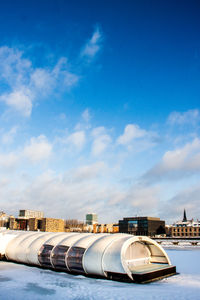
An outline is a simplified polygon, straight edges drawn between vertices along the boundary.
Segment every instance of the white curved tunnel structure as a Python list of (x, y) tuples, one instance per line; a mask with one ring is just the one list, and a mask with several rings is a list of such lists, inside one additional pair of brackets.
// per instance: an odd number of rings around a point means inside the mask
[(143, 236), (134, 236), (126, 234), (102, 234), (80, 233), (55, 233), (43, 232), (11, 231), (0, 231), (0, 252), (1, 256), (5, 256), (8, 260), (26, 264), (37, 265), (43, 267), (79, 274), (83, 274), (91, 276), (99, 276), (111, 279), (124, 280), (143, 282), (174, 274), (176, 271), (175, 267), (171, 265), (169, 258), (163, 248), (150, 238)]

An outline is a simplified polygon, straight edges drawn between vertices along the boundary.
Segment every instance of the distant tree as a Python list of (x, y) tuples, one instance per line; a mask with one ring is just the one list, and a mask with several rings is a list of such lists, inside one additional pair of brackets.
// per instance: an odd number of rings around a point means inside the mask
[(84, 223), (80, 221), (79, 221), (76, 219), (68, 219), (66, 220), (65, 221), (65, 228), (69, 229), (72, 228), (81, 228), (82, 230)]
[(160, 225), (156, 231), (156, 234), (165, 234), (166, 232), (164, 227)]

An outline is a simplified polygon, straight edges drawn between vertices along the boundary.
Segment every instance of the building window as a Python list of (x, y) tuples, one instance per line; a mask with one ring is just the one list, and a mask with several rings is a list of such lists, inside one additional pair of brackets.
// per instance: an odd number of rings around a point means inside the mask
[(132, 221), (128, 221), (128, 225), (130, 229), (133, 228), (137, 228), (138, 226), (138, 221), (136, 220)]
[(42, 220), (37, 220), (37, 229), (41, 230), (42, 228)]

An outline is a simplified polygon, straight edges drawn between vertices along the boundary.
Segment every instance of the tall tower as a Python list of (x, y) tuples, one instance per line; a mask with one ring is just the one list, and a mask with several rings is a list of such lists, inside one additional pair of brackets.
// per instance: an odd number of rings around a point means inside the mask
[(187, 222), (186, 211), (184, 208), (183, 219), (182, 221), (184, 222)]
[(98, 222), (98, 218), (96, 213), (90, 213), (86, 215), (86, 224), (89, 225), (97, 224)]

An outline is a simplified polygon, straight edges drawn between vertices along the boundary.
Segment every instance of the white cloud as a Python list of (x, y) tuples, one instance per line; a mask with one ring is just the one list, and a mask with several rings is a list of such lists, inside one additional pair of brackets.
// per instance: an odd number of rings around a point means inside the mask
[(58, 84), (64, 87), (69, 89), (75, 85), (76, 85), (79, 80), (79, 76), (69, 71), (69, 67), (68, 62), (66, 57), (61, 57), (51, 72), (51, 75), (57, 83)]
[(122, 135), (118, 137), (117, 142), (118, 144), (127, 145), (135, 139), (141, 138), (145, 136), (148, 133), (145, 130), (141, 129), (138, 125), (134, 124), (128, 124), (125, 128), (123, 135)]
[(159, 202), (160, 194), (160, 188), (157, 186), (150, 187), (146, 186), (135, 185), (129, 190), (127, 195), (127, 199), (133, 208), (136, 208), (140, 214), (140, 215), (144, 215), (146, 213), (154, 211)]
[(37, 161), (48, 159), (52, 152), (52, 146), (48, 141), (46, 137), (42, 135), (41, 135), (36, 138), (34, 138), (34, 137), (30, 139), (30, 143), (24, 148), (24, 154), (30, 161), (35, 162), (39, 162)]
[(92, 136), (95, 138), (106, 133), (106, 130), (104, 126), (100, 126), (95, 128), (92, 130)]
[[(40, 209), (44, 211), (46, 216), (64, 218), (78, 218), (84, 221), (85, 215), (88, 211), (93, 211), (99, 213), (99, 219), (103, 222), (114, 222), (126, 215), (127, 211), (132, 215), (139, 211), (146, 212), (148, 208), (154, 208), (155, 204), (156, 190), (150, 189), (143, 192), (141, 190), (137, 192), (129, 189), (124, 192), (119, 185), (111, 183), (107, 177), (107, 166), (102, 162), (97, 162), (89, 165), (82, 166), (76, 169), (70, 169), (64, 174), (56, 174), (49, 170), (41, 174), (25, 183), (23, 178), (18, 177), (17, 184), (13, 190), (5, 186), (0, 197), (1, 203), (4, 210), (16, 208), (17, 211), (20, 207), (28, 207), (32, 209)], [(149, 201), (152, 201), (151, 206)]]
[(0, 70), (1, 68), (0, 81), (9, 88), (3, 90), (0, 96), (0, 101), (3, 101), (8, 107), (21, 113), (25, 117), (29, 117), (31, 114), (34, 101), (38, 101), (48, 96), (53, 93), (56, 87), (62, 92), (70, 89), (78, 83), (79, 76), (69, 70), (70, 68), (65, 57), (61, 58), (53, 68), (34, 68), (30, 60), (23, 58), (24, 54), (23, 52), (13, 48), (5, 47), (0, 47)]
[(124, 191), (122, 193), (122, 190), (117, 190), (117, 195), (112, 194), (114, 195), (110, 198), (109, 204), (113, 206), (114, 205), (119, 205), (119, 206), (123, 211), (123, 207), (126, 207), (128, 212), (129, 216), (138, 214), (142, 216), (143, 215), (155, 212), (156, 209), (159, 203), (160, 197), (160, 188), (157, 186), (150, 187), (150, 186), (141, 185), (136, 183), (128, 188)]
[(4, 132), (2, 135), (1, 142), (2, 140), (2, 144), (10, 144), (12, 143), (15, 136), (17, 132), (17, 128), (18, 129), (15, 125), (15, 127), (12, 127), (8, 132)]
[(173, 125), (177, 124), (178, 125), (190, 124), (195, 125), (196, 122), (200, 120), (200, 113), (198, 109), (192, 109), (194, 110), (189, 110), (185, 112), (177, 112), (175, 111), (170, 114), (167, 121), (169, 124)]
[(91, 128), (90, 120), (91, 118), (90, 113), (88, 108), (86, 109), (82, 112), (80, 121), (75, 125), (74, 129), (75, 131), (84, 130), (86, 131)]
[(3, 169), (13, 169), (17, 164), (19, 160), (18, 156), (13, 152), (11, 152), (6, 154), (4, 153), (0, 153), (0, 168)]
[(32, 109), (32, 100), (31, 93), (29, 90), (25, 90), (21, 89), (22, 90), (16, 90), (8, 94), (4, 94), (1, 96), (0, 97), (0, 101), (2, 101), (6, 103), (10, 108), (15, 110), (21, 113), (23, 116), (28, 117), (31, 115)]
[(82, 117), (84, 121), (88, 123), (89, 122), (91, 117), (90, 114), (89, 109), (85, 109), (82, 114)]
[(154, 180), (163, 179), (167, 177), (168, 179), (172, 179), (175, 177), (183, 177), (193, 173), (200, 172), (200, 139), (196, 138), (190, 143), (188, 143), (181, 148), (178, 148), (172, 151), (168, 151), (163, 155), (162, 160), (145, 174), (144, 178), (148, 180)]
[(101, 175), (105, 175), (104, 174), (106, 167), (105, 163), (101, 161), (88, 165), (85, 165), (80, 167), (76, 169), (70, 173), (70, 177), (73, 179), (71, 180), (80, 181), (78, 182), (87, 180), (86, 181), (91, 179), (95, 179)]
[(68, 71), (65, 71), (64, 74), (64, 78), (63, 82), (65, 87), (70, 88), (77, 84), (78, 80), (79, 80), (79, 76), (76, 75)]
[(92, 146), (92, 155), (97, 156), (103, 153), (107, 148), (110, 145), (111, 141), (111, 137), (106, 133), (106, 129), (103, 127), (98, 127), (94, 129), (93, 128), (92, 135), (94, 138), (94, 140)]
[(92, 147), (92, 154), (95, 156), (97, 156), (103, 153), (106, 149), (107, 148), (111, 141), (111, 139), (109, 135), (102, 135), (100, 136), (94, 140)]
[(44, 69), (39, 68), (37, 69), (36, 69), (32, 72), (30, 80), (31, 80), (31, 85), (35, 87), (35, 88), (40, 90), (45, 89), (45, 90), (48, 89), (48, 90), (52, 88), (55, 84), (54, 79), (51, 73), (51, 72), (48, 71)]
[[(99, 204), (102, 206), (103, 204), (102, 200), (106, 198), (107, 194), (107, 187), (99, 183), (98, 180), (90, 180), (93, 176), (98, 177), (101, 173), (101, 169), (104, 166), (99, 163), (93, 165), (97, 172), (92, 172), (92, 168), (85, 166), (83, 169), (79, 168), (76, 170), (70, 170), (69, 173), (64, 176), (60, 174), (56, 176), (54, 172), (47, 171), (32, 179), (28, 185), (18, 184), (16, 189), (7, 190), (4, 194), (7, 197), (3, 197), (1, 203), (4, 210), (15, 207), (17, 209), (24, 206), (34, 209), (40, 209), (44, 211), (46, 216), (64, 218), (79, 218), (83, 220), (90, 207), (96, 210)], [(78, 178), (84, 179), (82, 178), (87, 175), (87, 179), (83, 180), (78, 180)], [(71, 180), (71, 175), (73, 175), (75, 180)], [(1, 200), (1, 193), (0, 198)]]
[(89, 58), (93, 58), (99, 51), (101, 46), (100, 47), (100, 43), (102, 39), (102, 33), (101, 35), (100, 31), (98, 27), (94, 32), (91, 38), (86, 44), (83, 49), (81, 53), (81, 56), (85, 56)]
[(23, 52), (18, 50), (19, 49), (12, 48), (6, 47), (8, 46), (2, 46), (4, 47), (0, 47), (0, 67), (1, 71), (0, 78), (10, 85), (12, 87), (17, 88), (22, 85), (25, 85), (27, 82), (27, 73), (28, 75), (31, 70), (32, 66), (30, 60), (23, 58)]
[(200, 190), (200, 182), (198, 182), (198, 184), (185, 188), (183, 188), (171, 198), (160, 206), (160, 215), (165, 218), (167, 218), (172, 222), (177, 221), (182, 219), (183, 215), (183, 210), (186, 209), (187, 217), (188, 219), (195, 218), (199, 218), (200, 212), (199, 200)]
[(73, 133), (67, 137), (66, 142), (70, 144), (70, 145), (75, 147), (78, 150), (82, 150), (83, 146), (84, 147), (86, 139), (85, 134), (85, 132), (81, 130), (79, 131), (77, 131)]

